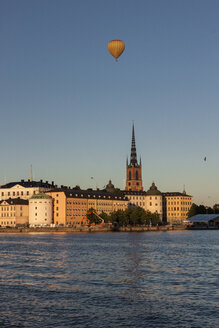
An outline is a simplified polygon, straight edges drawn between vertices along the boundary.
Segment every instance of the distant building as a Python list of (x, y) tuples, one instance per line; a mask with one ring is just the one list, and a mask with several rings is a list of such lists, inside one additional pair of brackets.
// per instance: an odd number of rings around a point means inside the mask
[(201, 228), (215, 228), (219, 229), (219, 214), (198, 214), (185, 220), (185, 224), (190, 227)]
[(143, 191), (123, 191), (123, 194), (128, 198), (129, 204), (130, 207), (134, 207), (138, 206), (143, 208), (144, 210), (149, 211), (152, 213), (157, 213), (159, 214), (161, 219), (162, 219), (163, 209), (163, 199), (162, 194), (157, 188), (154, 182), (153, 182), (151, 186), (147, 192)]
[(146, 192), (144, 191), (131, 191), (127, 190), (123, 191), (123, 193), (126, 198), (127, 196), (128, 202), (129, 207), (136, 207), (138, 206), (144, 208), (146, 211)]
[(29, 200), (29, 225), (32, 226), (43, 226), (52, 224), (52, 218), (53, 206), (52, 197), (43, 193), (39, 193), (32, 196)]
[(50, 183), (47, 182), (49, 181), (43, 182), (43, 180), (37, 181), (31, 181), (31, 179), (30, 179), (26, 181), (22, 180), (18, 182), (13, 182), (0, 186), (0, 200), (5, 200), (9, 198), (10, 198), (14, 199), (19, 197), (23, 199), (28, 199), (34, 195), (43, 192), (50, 190), (55, 188), (54, 182)]
[(163, 197), (163, 211), (164, 215), (163, 217), (163, 221), (170, 224), (183, 224), (184, 220), (187, 218), (187, 214), (190, 209), (192, 205), (192, 196), (186, 194), (185, 190), (183, 193), (177, 192), (166, 192), (162, 193)]
[(130, 160), (129, 164), (127, 158), (126, 169), (126, 186), (125, 190), (130, 191), (143, 191), (142, 176), (142, 169), (141, 160), (140, 158), (140, 163), (138, 163), (137, 158), (137, 154), (136, 150), (135, 139), (134, 125), (133, 123), (132, 132), (132, 138), (131, 153)]
[(151, 186), (147, 192), (146, 193), (146, 209), (153, 213), (158, 213), (162, 221), (163, 213), (163, 199), (162, 194), (157, 188), (154, 182), (153, 182)]
[(63, 189), (62, 189), (54, 189), (45, 193), (49, 195), (53, 198), (53, 220), (54, 224), (67, 226), (65, 225), (77, 226), (82, 225), (85, 218), (89, 209), (92, 208), (99, 214), (103, 212), (109, 214), (114, 211), (121, 210), (125, 210), (128, 206), (128, 200), (122, 195), (115, 195), (111, 193), (107, 193), (106, 191), (90, 190)]
[(28, 200), (24, 200), (19, 198), (13, 198), (15, 199), (8, 198), (10, 199), (0, 201), (0, 226), (3, 227), (13, 227), (23, 225), (28, 225), (29, 214), (28, 211), (29, 206), (28, 205)]

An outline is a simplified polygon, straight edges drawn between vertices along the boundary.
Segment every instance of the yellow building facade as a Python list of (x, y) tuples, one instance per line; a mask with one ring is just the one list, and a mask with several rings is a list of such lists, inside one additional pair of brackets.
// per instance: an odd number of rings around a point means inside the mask
[(104, 212), (108, 215), (114, 211), (121, 210), (125, 210), (128, 206), (128, 200), (123, 196), (118, 196), (102, 191), (66, 189), (66, 190), (57, 189), (46, 192), (46, 194), (51, 196), (53, 200), (53, 221), (55, 225), (74, 226), (83, 225), (83, 222), (86, 217), (88, 210), (92, 208), (99, 214)]
[(192, 196), (185, 194), (187, 193), (172, 192), (174, 193), (168, 192), (167, 193), (163, 193), (163, 195), (165, 199), (166, 215), (166, 219), (167, 223), (172, 224), (183, 224), (184, 220), (187, 218), (187, 214), (190, 209), (192, 205)]
[(0, 203), (0, 226), (3, 227), (14, 227), (24, 225), (28, 225), (29, 221), (29, 207), (28, 202), (29, 201), (17, 198), (13, 199), (2, 200)]

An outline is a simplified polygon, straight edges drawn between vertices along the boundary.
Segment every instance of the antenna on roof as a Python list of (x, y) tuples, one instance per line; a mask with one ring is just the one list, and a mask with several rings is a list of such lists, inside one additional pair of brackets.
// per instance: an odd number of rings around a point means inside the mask
[(32, 164), (31, 164), (30, 177), (30, 182), (34, 181), (33, 180), (32, 168)]

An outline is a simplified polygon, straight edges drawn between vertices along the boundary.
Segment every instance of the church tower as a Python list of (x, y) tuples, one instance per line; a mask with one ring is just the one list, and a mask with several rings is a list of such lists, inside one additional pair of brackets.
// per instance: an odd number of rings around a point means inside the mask
[(126, 170), (126, 186), (125, 190), (130, 191), (141, 191), (143, 190), (142, 181), (142, 174), (141, 169), (142, 167), (141, 162), (141, 158), (139, 165), (137, 159), (137, 155), (135, 141), (134, 122), (132, 128), (132, 129), (132, 139), (131, 150), (130, 163), (128, 163), (128, 159), (127, 157)]

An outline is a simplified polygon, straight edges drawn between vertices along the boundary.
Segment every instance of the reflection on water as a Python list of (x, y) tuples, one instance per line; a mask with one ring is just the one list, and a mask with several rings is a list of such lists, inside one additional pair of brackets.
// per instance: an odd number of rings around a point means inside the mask
[(218, 289), (219, 285), (219, 231), (184, 231), (182, 232), (171, 232), (72, 234), (36, 234), (0, 235), (0, 327), (134, 327), (184, 327), (218, 327), (219, 317), (218, 305), (219, 297)]

